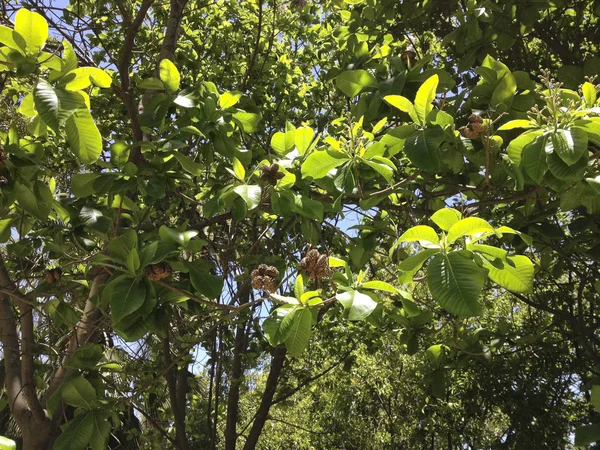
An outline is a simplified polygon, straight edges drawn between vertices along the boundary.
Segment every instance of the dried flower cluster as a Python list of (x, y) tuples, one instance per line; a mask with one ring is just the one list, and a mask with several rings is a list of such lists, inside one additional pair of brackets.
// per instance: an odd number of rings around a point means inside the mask
[(305, 271), (310, 279), (321, 278), (327, 276), (329, 271), (329, 265), (328, 256), (325, 254), (319, 254), (319, 251), (315, 249), (311, 249), (301, 261), (300, 264), (301, 268)]
[(260, 179), (266, 182), (271, 185), (277, 185), (278, 180), (282, 179), (285, 175), (281, 172), (279, 172), (279, 165), (275, 163), (271, 165), (264, 165), (260, 168), (262, 172)]
[(148, 265), (145, 269), (144, 273), (146, 278), (152, 281), (158, 281), (171, 275), (172, 269), (170, 265), (166, 262), (160, 262), (160, 263)]
[(464, 137), (470, 139), (476, 139), (480, 137), (484, 130), (483, 125), (483, 120), (480, 115), (475, 114), (471, 114), (469, 118), (469, 125), (459, 128), (459, 133)]
[(44, 275), (46, 281), (50, 284), (54, 283), (55, 281), (59, 281), (62, 275), (62, 269), (59, 267), (57, 267), (46, 271)]
[(275, 267), (264, 264), (260, 264), (257, 269), (254, 269), (251, 274), (252, 285), (254, 289), (263, 289), (268, 292), (274, 292), (276, 289), (275, 278), (279, 277), (279, 271)]

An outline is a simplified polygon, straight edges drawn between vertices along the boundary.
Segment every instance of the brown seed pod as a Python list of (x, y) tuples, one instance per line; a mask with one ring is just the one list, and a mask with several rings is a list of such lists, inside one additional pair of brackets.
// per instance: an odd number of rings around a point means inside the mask
[(273, 278), (266, 276), (268, 277), (263, 277), (264, 285), (264, 290), (270, 293), (275, 292), (276, 290), (276, 286), (275, 282)]
[(401, 54), (401, 59), (405, 66), (413, 66), (416, 61), (416, 52), (411, 49), (408, 49)]
[(464, 137), (468, 139), (475, 139), (479, 138), (479, 134), (475, 131), (469, 126), (464, 126), (459, 128), (459, 133)]
[(52, 284), (55, 280), (54, 275), (53, 277), (52, 271), (48, 270), (46, 272), (45, 270), (44, 276), (45, 280), (50, 284)]
[(56, 267), (58, 268), (55, 268), (50, 271), (54, 280), (57, 281), (59, 281), (62, 275), (62, 270), (60, 267)]
[(472, 123), (479, 123), (479, 124), (483, 123), (483, 118), (479, 115), (474, 113), (470, 115), (468, 120)]
[(265, 271), (265, 275), (272, 278), (277, 278), (279, 275), (279, 270), (272, 266), (269, 266)]
[(262, 276), (258, 275), (252, 277), (252, 287), (257, 290), (262, 288), (263, 287), (264, 279)]
[(260, 264), (258, 267), (258, 269), (261, 275), (265, 275), (267, 270), (270, 267), (265, 264)]
[(145, 269), (144, 274), (146, 278), (152, 281), (158, 281), (171, 275), (172, 269), (170, 265), (166, 262), (162, 262), (160, 263), (148, 265)]
[(260, 177), (261, 179), (271, 185), (276, 185), (278, 180), (282, 179), (285, 175), (279, 171), (279, 165), (274, 162), (271, 166), (265, 165), (261, 166), (262, 173)]
[(261, 275), (259, 270), (258, 269), (254, 269), (251, 273), (251, 278), (253, 279)]
[(478, 122), (474, 122), (469, 125), (469, 126), (474, 132), (478, 134), (482, 134), (484, 130), (483, 124)]

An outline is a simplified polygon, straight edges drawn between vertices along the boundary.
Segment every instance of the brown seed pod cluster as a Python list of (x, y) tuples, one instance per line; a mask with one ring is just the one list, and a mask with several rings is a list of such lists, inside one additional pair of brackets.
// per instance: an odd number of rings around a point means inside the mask
[(252, 287), (255, 289), (263, 289), (268, 292), (274, 292), (276, 289), (275, 278), (279, 277), (279, 271), (275, 267), (264, 264), (260, 264), (257, 268), (252, 271), (251, 274)]
[(469, 118), (469, 124), (460, 128), (459, 129), (459, 133), (464, 137), (468, 139), (476, 139), (480, 137), (484, 130), (483, 125), (483, 120), (481, 116), (477, 114), (471, 114)]
[(325, 254), (319, 254), (319, 251), (315, 249), (311, 249), (300, 262), (301, 269), (305, 271), (310, 279), (321, 278), (327, 276), (329, 272), (329, 265), (328, 256)]
[(45, 271), (44, 276), (45, 280), (50, 284), (59, 281), (62, 275), (62, 269), (59, 267), (57, 267), (52, 269)]
[(278, 181), (284, 177), (284, 173), (279, 172), (279, 165), (275, 163), (271, 165), (264, 165), (260, 167), (261, 171), (260, 179), (266, 182), (271, 185), (276, 185)]
[(171, 275), (172, 269), (170, 265), (166, 262), (160, 262), (160, 263), (148, 265), (145, 269), (144, 274), (146, 278), (152, 281), (158, 281)]

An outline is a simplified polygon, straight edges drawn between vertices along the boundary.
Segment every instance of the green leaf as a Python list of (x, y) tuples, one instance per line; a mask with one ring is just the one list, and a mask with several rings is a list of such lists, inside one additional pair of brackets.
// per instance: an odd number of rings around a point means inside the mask
[(233, 157), (233, 169), (234, 173), (236, 176), (240, 181), (244, 181), (245, 175), (245, 171), (244, 167), (240, 161), (237, 157)]
[(591, 393), (590, 402), (594, 407), (596, 410), (600, 412), (600, 385), (593, 385), (592, 388)]
[(352, 289), (348, 289), (347, 291), (337, 294), (336, 299), (343, 305), (347, 319), (353, 321), (360, 321), (366, 319), (375, 309), (379, 304), (368, 295)]
[(71, 148), (79, 160), (84, 164), (92, 164), (99, 158), (102, 152), (102, 137), (89, 111), (82, 109), (77, 111), (67, 119), (66, 126), (66, 132), (68, 141)]
[(534, 141), (536, 137), (537, 137), (544, 133), (540, 130), (530, 130), (523, 133), (516, 138), (512, 140), (509, 144), (507, 148), (507, 153), (511, 161), (516, 164), (519, 165), (521, 161), (521, 157), (524, 147), (528, 144)]
[(411, 101), (405, 97), (398, 95), (389, 95), (384, 97), (384, 101), (385, 101), (394, 107), (404, 112), (408, 113), (411, 118), (415, 123), (419, 123), (419, 117)]
[(308, 344), (310, 339), (312, 324), (312, 314), (309, 308), (301, 307), (297, 307), (295, 310), (285, 316), (281, 323), (280, 332), (285, 338), (283, 341), (290, 356), (295, 357), (301, 354)]
[(75, 91), (87, 88), (93, 83), (96, 86), (103, 88), (109, 88), (112, 83), (112, 78), (104, 70), (93, 67), (81, 67), (73, 70), (66, 74), (62, 81), (66, 82), (65, 89), (69, 91)]
[(44, 46), (48, 37), (48, 25), (45, 19), (38, 13), (29, 11), (23, 8), (16, 13), (14, 30), (25, 40), (26, 48), (26, 53), (32, 55), (39, 53)]
[(455, 209), (451, 208), (444, 208), (437, 211), (431, 216), (431, 220), (441, 229), (445, 231), (449, 231), (452, 226), (462, 219), (462, 214)]
[(336, 85), (347, 97), (353, 97), (359, 94), (364, 89), (368, 87), (372, 87), (374, 88), (378, 86), (377, 80), (368, 72), (365, 70), (360, 69), (358, 70), (352, 70), (343, 72), (335, 78)]
[(565, 181), (574, 182), (581, 180), (583, 178), (588, 161), (587, 155), (584, 156), (574, 164), (570, 166), (563, 161), (555, 152), (547, 154), (547, 161), (549, 170), (557, 179)]
[(16, 442), (6, 437), (2, 436), (0, 436), (0, 450), (17, 450), (17, 447)]
[(46, 81), (42, 79), (39, 79), (33, 91), (33, 97), (35, 106), (40, 116), (47, 126), (57, 133), (58, 133), (59, 123), (59, 100), (57, 95), (52, 86)]
[(22, 54), (26, 50), (26, 45), (25, 41), (21, 35), (12, 29), (2, 25), (0, 25), (0, 43), (1, 43), (13, 50), (15, 50)]
[(439, 148), (444, 140), (444, 131), (441, 127), (436, 125), (423, 130), (419, 130), (407, 138), (404, 144), (404, 150), (408, 158), (416, 167), (429, 172), (437, 172), (441, 169), (440, 161)]
[(254, 185), (238, 185), (232, 190), (237, 194), (243, 199), (246, 204), (248, 209), (254, 209), (260, 204), (262, 191), (260, 186)]
[(586, 106), (590, 108), (594, 106), (595, 103), (597, 98), (597, 94), (595, 86), (591, 83), (589, 82), (585, 82), (582, 86), (582, 91), (584, 98), (586, 102)]
[(537, 127), (535, 123), (529, 120), (523, 119), (520, 119), (516, 120), (512, 120), (504, 124), (500, 127), (499, 126), (498, 131), (503, 131), (515, 129), (520, 128), (532, 128)]
[(102, 188), (107, 185), (111, 185), (115, 177), (110, 174), (102, 173), (80, 173), (74, 175), (71, 180), (71, 190), (74, 195), (79, 198), (84, 198), (94, 194), (101, 190), (95, 187)]
[(296, 132), (294, 131), (290, 131), (286, 132), (278, 132), (273, 135), (271, 141), (271, 146), (276, 153), (280, 156), (285, 155), (290, 152), (294, 149)]
[(70, 380), (61, 388), (61, 395), (64, 402), (72, 406), (78, 407), (90, 410), (97, 399), (96, 391), (90, 382), (81, 375), (78, 375)]
[(169, 91), (173, 92), (178, 90), (180, 86), (180, 74), (175, 65), (171, 61), (167, 59), (163, 59), (159, 65), (159, 71), (161, 80)]
[(512, 104), (512, 100), (517, 90), (517, 86), (515, 78), (511, 73), (507, 73), (502, 79), (496, 88), (495, 88), (491, 98), (490, 105), (495, 108), (501, 103), (503, 103), (509, 106)]
[(91, 450), (106, 450), (108, 448), (108, 442), (110, 435), (111, 425), (105, 412), (101, 411), (92, 411), (93, 423), (93, 431), (89, 443)]
[(138, 87), (142, 89), (160, 90), (164, 90), (165, 86), (163, 82), (159, 79), (155, 78), (149, 78), (142, 80), (138, 85)]
[(485, 281), (482, 269), (474, 262), (460, 252), (452, 252), (448, 254), (437, 253), (429, 264), (427, 272), (427, 283), (430, 291), (435, 301), (448, 312), (461, 316), (475, 316), (481, 314), (482, 310), (478, 300)]
[(507, 257), (502, 269), (497, 268), (496, 266), (484, 260), (484, 267), (489, 270), (488, 276), (493, 281), (499, 285), (510, 291), (522, 293), (531, 292), (533, 285), (534, 267), (531, 261), (526, 256), (516, 255), (518, 256)]
[(231, 92), (226, 92), (220, 96), (219, 101), (219, 105), (221, 109), (224, 109), (235, 106), (239, 101), (243, 93), (236, 91), (229, 91)]
[(302, 156), (306, 153), (312, 142), (314, 137), (314, 130), (309, 127), (300, 127), (295, 130), (294, 142), (297, 149), (301, 156)]
[(440, 249), (434, 248), (432, 249), (426, 249), (420, 252), (415, 255), (409, 257), (402, 261), (399, 266), (399, 270), (403, 272), (400, 274), (398, 281), (403, 284), (408, 284), (412, 282), (414, 274), (422, 267), (426, 260), (435, 254), (440, 252)]
[(425, 245), (432, 244), (435, 246), (439, 246), (439, 237), (433, 228), (425, 225), (419, 225), (411, 228), (402, 234), (398, 241), (399, 242), (411, 242), (418, 241), (421, 245)]
[(224, 284), (224, 279), (211, 273), (214, 269), (208, 261), (202, 260), (197, 260), (191, 263), (186, 263), (185, 265), (189, 272), (191, 283), (195, 290), (204, 296), (212, 300), (219, 298), (222, 292)]
[(134, 275), (136, 274), (140, 266), (140, 261), (138, 252), (136, 248), (133, 248), (129, 254), (127, 259), (126, 262), (126, 266), (130, 273)]
[(31, 189), (31, 187), (23, 183), (16, 182), (13, 188), (13, 192), (17, 201), (22, 208), (40, 220), (46, 220), (50, 212), (50, 208), (40, 199), (36, 196), (35, 191)]
[(577, 128), (573, 128), (569, 129), (561, 129), (554, 133), (552, 133), (546, 143), (545, 151), (549, 154), (555, 152), (567, 165), (571, 166), (577, 162), (584, 154), (588, 152), (588, 138), (586, 132)]
[(304, 293), (304, 287), (303, 278), (301, 274), (298, 274), (295, 281), (294, 286), (294, 292), (295, 298), (299, 300), (302, 298), (302, 294)]
[(389, 283), (381, 281), (377, 281), (369, 281), (361, 284), (360, 287), (365, 289), (378, 290), (384, 291), (389, 293), (396, 294), (398, 291), (394, 286)]
[(522, 152), (522, 164), (526, 172), (536, 184), (540, 185), (546, 172), (547, 172), (548, 168), (546, 157), (545, 149), (547, 137), (545, 134), (537, 137), (534, 141), (525, 145)]
[(491, 225), (484, 220), (479, 218), (472, 217), (470, 218), (462, 219), (453, 225), (448, 231), (448, 242), (452, 244), (459, 238), (466, 236), (473, 236), (479, 233), (490, 234), (494, 234), (495, 230)]
[(179, 152), (176, 151), (172, 153), (177, 160), (180, 164), (183, 169), (194, 176), (201, 176), (203, 169), (203, 165), (196, 162), (191, 158)]
[(196, 237), (200, 233), (196, 230), (189, 230), (182, 232), (176, 230), (162, 225), (159, 229), (159, 234), (160, 238), (163, 243), (177, 243), (185, 248), (192, 238)]
[(92, 413), (86, 413), (78, 416), (64, 424), (61, 428), (62, 432), (56, 441), (53, 447), (53, 450), (85, 450), (87, 447), (94, 432), (94, 418)]
[(257, 131), (261, 116), (258, 114), (241, 111), (238, 111), (232, 115), (234, 120), (242, 129), (246, 133), (253, 133)]
[(437, 368), (441, 366), (444, 362), (445, 358), (445, 350), (443, 345), (437, 344), (438, 345), (433, 345), (429, 347), (426, 351), (426, 355), (430, 362)]
[(142, 280), (138, 280), (124, 274), (113, 281), (105, 288), (110, 296), (111, 309), (114, 322), (117, 323), (121, 321), (126, 317), (141, 308), (145, 301), (146, 297), (146, 287)]
[(433, 109), (432, 103), (435, 97), (436, 91), (439, 81), (438, 75), (436, 74), (427, 79), (420, 87), (416, 94), (414, 106), (420, 124), (425, 126), (427, 116)]
[(575, 431), (575, 442), (574, 442), (576, 446), (585, 446), (596, 442), (600, 442), (600, 423), (590, 425), (582, 426), (577, 427)]
[(350, 158), (340, 153), (336, 153), (335, 156), (326, 151), (317, 151), (310, 154), (301, 166), (302, 178), (311, 177), (315, 179), (323, 178), (333, 169), (343, 164)]

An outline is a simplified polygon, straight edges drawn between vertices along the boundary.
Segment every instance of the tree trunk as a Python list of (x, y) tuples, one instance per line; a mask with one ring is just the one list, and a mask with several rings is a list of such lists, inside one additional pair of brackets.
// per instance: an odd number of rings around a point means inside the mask
[(251, 429), (248, 435), (246, 442), (244, 446), (244, 450), (251, 450), (255, 449), (259, 438), (265, 425), (278, 383), (279, 378), (285, 359), (287, 352), (286, 347), (280, 346), (275, 349), (272, 359), (270, 370), (263, 395)]
[(241, 378), (243, 370), (242, 364), (242, 360), (245, 349), (245, 344), (246, 324), (244, 322), (237, 325), (230, 382), (230, 388), (227, 403), (227, 412), (225, 436), (225, 450), (235, 450), (237, 438), (237, 424), (239, 408), (240, 386)]

